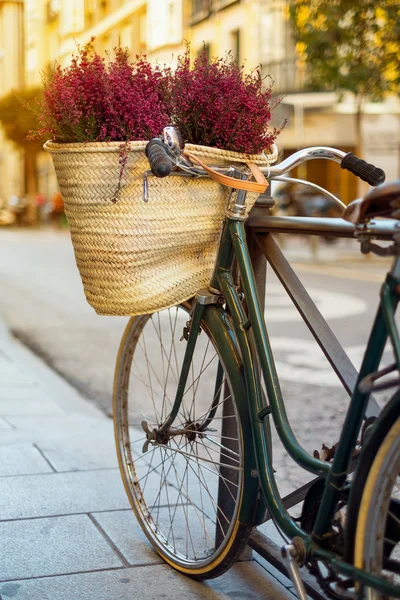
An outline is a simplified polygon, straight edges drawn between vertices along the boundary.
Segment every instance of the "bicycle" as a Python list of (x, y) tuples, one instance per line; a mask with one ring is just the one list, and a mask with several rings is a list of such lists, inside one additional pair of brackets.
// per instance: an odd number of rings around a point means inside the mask
[[(397, 220), (372, 221), (376, 215), (399, 217), (400, 186), (399, 182), (374, 189), (357, 208), (355, 224), (339, 219), (274, 217), (265, 210), (273, 204), (272, 198), (260, 197), (247, 222), (253, 240), (266, 256), (351, 397), (340, 440), (326, 460), (309, 455), (297, 441), (287, 417), (246, 240), (245, 215), (246, 191), (233, 191), (224, 222), (215, 268), (209, 289), (199, 291), (194, 300), (155, 314), (131, 318), (121, 342), (114, 380), (114, 417), (116, 444), (121, 473), (130, 503), (146, 536), (161, 557), (179, 571), (197, 579), (216, 577), (226, 571), (240, 556), (254, 528), (270, 515), (280, 531), (292, 541), (281, 549), (299, 597), (306, 598), (298, 567), (305, 564), (330, 597), (383, 596), (400, 597), (400, 565), (397, 546), (400, 539), (400, 502), (395, 491), (400, 465), (400, 392), (396, 392), (376, 419), (373, 390), (399, 386), (400, 378), (383, 382), (380, 378), (400, 369), (400, 341), (394, 318), (400, 290), (400, 238)], [(394, 263), (382, 287), (381, 300), (359, 375), (284, 258), (270, 233), (287, 231), (359, 238), (363, 250), (394, 255)], [(299, 499), (282, 500), (276, 484), (272, 462), (271, 419), (286, 450), (299, 466), (317, 476), (302, 494), (304, 501), (300, 523), (289, 515), (288, 508)], [(332, 148), (317, 147), (299, 151), (276, 166), (264, 170), (269, 179), (291, 180), (283, 176), (299, 163), (316, 158), (333, 160), (375, 185), (383, 180), (383, 171)], [(203, 168), (190, 163), (180, 152), (179, 143), (169, 135), (155, 143), (151, 170), (167, 175), (173, 165), (175, 175), (207, 176)], [(387, 339), (391, 340), (395, 357), (394, 365), (378, 370)], [(374, 239), (392, 240), (388, 250), (370, 240)], [(222, 174), (233, 173), (222, 167), (215, 169)], [(245, 172), (235, 172), (237, 177), (247, 177)]]

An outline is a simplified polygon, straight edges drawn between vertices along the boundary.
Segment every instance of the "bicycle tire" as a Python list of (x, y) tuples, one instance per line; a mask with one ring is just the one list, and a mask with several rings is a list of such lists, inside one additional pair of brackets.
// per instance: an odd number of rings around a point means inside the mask
[[(399, 413), (400, 393), (397, 393), (382, 412), (371, 435), (361, 453), (357, 470), (353, 481), (347, 521), (347, 558), (352, 557), (355, 566), (370, 573), (384, 576), (397, 585), (400, 593), (400, 418)], [(365, 588), (364, 597), (374, 600), (385, 596), (372, 588)]]
[[(192, 442), (188, 434), (175, 435), (162, 444), (153, 444), (141, 455), (140, 446), (144, 440), (144, 432), (134, 420), (145, 416), (150, 429), (167, 417), (166, 402), (173, 403), (179, 371), (186, 343), (173, 341), (181, 338), (182, 328), (188, 319), (189, 303), (158, 313), (131, 318), (122, 339), (116, 366), (114, 385), (114, 424), (117, 452), (121, 474), (130, 503), (143, 531), (158, 554), (174, 568), (196, 579), (205, 579), (218, 576), (224, 572), (236, 561), (243, 549), (251, 532), (248, 506), (254, 513), (256, 488), (246, 487), (252, 453), (244, 449), (242, 421), (248, 427), (242, 401), (239, 410), (231, 379), (238, 388), (238, 376), (243, 377), (237, 364), (232, 366), (231, 348), (226, 337), (222, 346), (221, 333), (221, 319), (203, 319), (178, 420), (183, 432), (191, 422), (192, 433), (209, 412), (210, 401), (218, 397), (218, 409), (205, 435), (196, 436)], [(222, 366), (224, 384), (210, 396), (210, 369), (218, 364), (217, 359)], [(222, 423), (230, 421), (230, 431), (237, 431), (236, 440), (225, 439), (221, 432)], [(228, 506), (221, 508), (218, 495), (222, 488), (228, 496)], [(135, 402), (135, 395), (139, 415), (130, 420)], [(207, 378), (202, 397), (199, 389), (203, 382), (203, 375)], [(222, 405), (230, 403), (230, 408), (221, 416)], [(143, 400), (145, 391), (149, 401), (145, 409)], [(192, 397), (189, 404), (187, 392), (191, 389)], [(246, 504), (242, 500), (246, 488)], [(151, 353), (149, 342), (152, 337)], [(221, 467), (226, 478), (221, 475)], [(213, 308), (206, 311), (212, 314)]]

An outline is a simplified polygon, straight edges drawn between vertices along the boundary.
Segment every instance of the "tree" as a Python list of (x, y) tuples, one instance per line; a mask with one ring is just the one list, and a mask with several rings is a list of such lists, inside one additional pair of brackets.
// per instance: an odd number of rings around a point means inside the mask
[[(28, 139), (29, 132), (38, 128), (37, 118), (33, 111), (28, 108), (34, 106), (41, 93), (41, 88), (31, 88), (18, 91), (13, 91), (0, 100), (0, 121), (7, 138), (23, 151), (25, 159), (25, 175), (26, 179), (25, 184), (27, 197), (33, 202), (34, 195), (37, 191), (38, 187), (36, 163), (38, 154), (43, 148), (43, 144), (45, 140), (32, 140)], [(32, 210), (31, 218), (34, 220), (34, 211)]]
[(290, 0), (289, 14), (294, 27), (297, 51), (306, 64), (308, 84), (310, 89), (343, 92), (351, 92), (356, 97), (356, 130), (358, 151), (361, 145), (361, 117), (365, 100), (381, 101), (387, 93), (398, 91), (400, 83), (400, 0), (315, 0)]

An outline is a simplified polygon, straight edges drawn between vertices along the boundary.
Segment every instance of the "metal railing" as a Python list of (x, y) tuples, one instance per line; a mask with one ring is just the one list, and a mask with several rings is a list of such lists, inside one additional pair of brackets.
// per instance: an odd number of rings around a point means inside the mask
[(277, 60), (265, 62), (262, 66), (262, 76), (271, 76), (274, 81), (274, 93), (289, 93), (302, 91), (306, 90), (306, 71), (298, 66), (298, 57), (292, 56), (294, 57)]

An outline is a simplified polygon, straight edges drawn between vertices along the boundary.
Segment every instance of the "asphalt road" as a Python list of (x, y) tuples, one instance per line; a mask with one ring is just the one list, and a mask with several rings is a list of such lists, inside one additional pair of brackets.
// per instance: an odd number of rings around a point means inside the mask
[[(98, 316), (85, 301), (81, 282), (75, 263), (68, 231), (44, 231), (0, 230), (0, 313), (16, 336), (32, 349), (105, 412), (110, 413), (114, 366), (120, 339), (128, 318)], [(275, 276), (269, 276), (267, 287), (266, 318), (290, 418), (295, 432), (309, 451), (336, 442), (347, 404), (348, 398), (315, 342), (288, 299)], [(388, 263), (386, 259), (366, 258), (358, 254), (356, 242), (342, 241), (336, 245), (321, 244), (316, 260), (303, 240), (292, 239), (284, 250), (294, 263), (299, 276), (355, 364), (359, 366), (378, 301), (378, 290)], [(277, 466), (285, 492), (308, 478), (299, 475), (285, 452), (277, 452)]]

